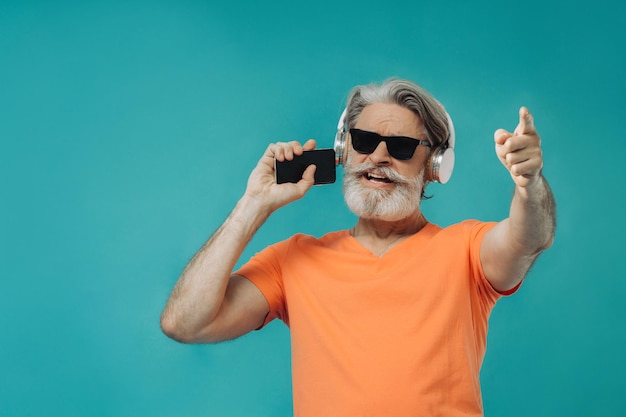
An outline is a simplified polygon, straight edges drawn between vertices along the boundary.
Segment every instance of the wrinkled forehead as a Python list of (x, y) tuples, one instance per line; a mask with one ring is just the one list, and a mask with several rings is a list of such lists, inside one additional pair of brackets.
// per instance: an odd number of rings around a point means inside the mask
[(411, 110), (407, 108), (396, 104), (382, 103), (373, 103), (364, 107), (355, 124), (355, 128), (377, 133), (383, 136), (402, 136), (418, 138), (424, 136), (425, 130), (421, 119)]

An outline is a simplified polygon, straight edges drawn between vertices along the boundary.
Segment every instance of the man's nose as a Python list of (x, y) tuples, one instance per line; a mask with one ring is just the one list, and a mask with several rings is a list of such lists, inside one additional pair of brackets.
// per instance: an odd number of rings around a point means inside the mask
[(369, 159), (376, 165), (387, 165), (391, 163), (391, 156), (388, 151), (386, 141), (381, 141), (373, 152), (369, 155)]

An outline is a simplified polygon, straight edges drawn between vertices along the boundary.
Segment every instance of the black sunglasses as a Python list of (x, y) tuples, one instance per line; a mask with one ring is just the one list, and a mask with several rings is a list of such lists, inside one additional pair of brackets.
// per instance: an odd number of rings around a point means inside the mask
[(431, 148), (431, 144), (427, 141), (403, 136), (382, 136), (376, 133), (353, 128), (349, 130), (351, 137), (352, 146), (356, 152), (363, 154), (368, 154), (373, 153), (382, 140), (386, 143), (387, 150), (392, 157), (399, 160), (407, 160), (411, 159), (418, 145), (423, 145)]

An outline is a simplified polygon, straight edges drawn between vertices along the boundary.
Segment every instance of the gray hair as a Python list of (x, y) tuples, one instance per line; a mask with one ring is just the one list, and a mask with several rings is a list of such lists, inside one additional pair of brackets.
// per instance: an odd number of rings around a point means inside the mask
[(411, 81), (395, 78), (391, 78), (380, 84), (373, 83), (354, 87), (350, 93), (348, 100), (346, 119), (347, 129), (353, 128), (356, 124), (361, 113), (368, 104), (379, 103), (397, 104), (414, 112), (421, 120), (427, 132), (427, 139), (435, 146), (440, 145), (448, 140), (449, 133), (447, 113), (441, 104), (427, 91)]

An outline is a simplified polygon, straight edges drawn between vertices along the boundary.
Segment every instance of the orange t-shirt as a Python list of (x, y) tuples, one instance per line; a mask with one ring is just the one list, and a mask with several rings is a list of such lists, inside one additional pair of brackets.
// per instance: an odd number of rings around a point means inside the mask
[(265, 324), (277, 317), (288, 325), (291, 333), (294, 413), (295, 417), (347, 417), (482, 416), (482, 402), (479, 383), (479, 373), (485, 351), (489, 315), (499, 295), (484, 278), (478, 250), (484, 235), (494, 224), (470, 220), (444, 229), (429, 223), (416, 234), (401, 242), (379, 258), (366, 249), (346, 231), (330, 233), (319, 239), (300, 234), (269, 247), (256, 255), (237, 272), (252, 281), (266, 297), (271, 309)]

